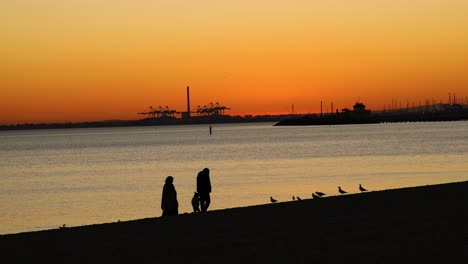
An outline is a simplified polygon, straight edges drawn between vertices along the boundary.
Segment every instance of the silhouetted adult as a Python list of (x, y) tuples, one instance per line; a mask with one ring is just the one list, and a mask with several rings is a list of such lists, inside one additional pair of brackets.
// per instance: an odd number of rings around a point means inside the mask
[(162, 212), (163, 210), (162, 216), (167, 216), (178, 215), (178, 208), (177, 193), (173, 184), (173, 178), (172, 176), (168, 176), (165, 181), (164, 187), (163, 188), (161, 206)]
[(204, 169), (198, 173), (197, 178), (197, 191), (199, 195), (201, 211), (206, 212), (210, 204), (211, 200), (210, 201), (211, 185), (209, 173), (210, 172), (208, 168)]

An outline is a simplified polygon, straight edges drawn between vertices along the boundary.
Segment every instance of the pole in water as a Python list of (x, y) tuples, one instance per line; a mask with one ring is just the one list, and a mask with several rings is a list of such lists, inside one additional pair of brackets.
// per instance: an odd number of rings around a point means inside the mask
[(210, 135), (212, 135), (212, 126), (210, 124), (209, 131)]

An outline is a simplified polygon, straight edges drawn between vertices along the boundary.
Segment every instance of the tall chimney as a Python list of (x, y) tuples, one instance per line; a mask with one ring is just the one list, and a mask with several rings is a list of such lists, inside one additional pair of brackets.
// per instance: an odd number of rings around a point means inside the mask
[(190, 118), (190, 95), (189, 86), (187, 86), (187, 118)]

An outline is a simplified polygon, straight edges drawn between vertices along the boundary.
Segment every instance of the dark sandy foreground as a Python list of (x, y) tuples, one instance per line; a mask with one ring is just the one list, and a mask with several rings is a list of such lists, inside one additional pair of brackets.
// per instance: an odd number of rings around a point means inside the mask
[(214, 211), (203, 214), (190, 214), (166, 218), (151, 218), (133, 221), (0, 236), (0, 262), (5, 263), (187, 263), (335, 263), (341, 262), (356, 263), (468, 263), (468, 181), (466, 182), (418, 187), (330, 197), (314, 200), (306, 200)]

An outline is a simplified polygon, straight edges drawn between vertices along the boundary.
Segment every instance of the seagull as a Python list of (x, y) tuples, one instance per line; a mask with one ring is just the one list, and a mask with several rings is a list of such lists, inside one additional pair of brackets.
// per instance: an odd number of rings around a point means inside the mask
[(359, 190), (362, 192), (364, 192), (368, 190), (364, 188), (360, 185), (362, 184), (359, 184)]
[(320, 197), (325, 195), (325, 193), (317, 191), (314, 193), (319, 196), (320, 196)]
[(348, 193), (346, 191), (342, 190), (340, 186), (338, 188), (340, 194), (343, 194)]
[(295, 196), (292, 196), (292, 199), (295, 200)]
[(270, 197), (270, 201), (273, 203), (276, 203), (278, 201), (272, 197)]
[(320, 195), (316, 194), (317, 193), (312, 193), (312, 196), (314, 199), (321, 198)]
[(297, 197), (297, 200), (299, 201), (303, 200), (299, 197)]

